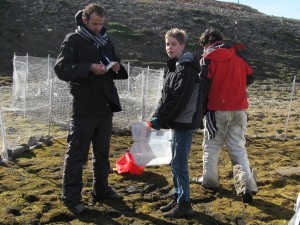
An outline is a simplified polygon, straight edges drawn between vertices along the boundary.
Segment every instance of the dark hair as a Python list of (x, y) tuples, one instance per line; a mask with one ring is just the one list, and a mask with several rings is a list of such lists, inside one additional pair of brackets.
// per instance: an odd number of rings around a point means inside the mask
[(83, 9), (83, 14), (82, 16), (87, 18), (87, 20), (89, 20), (92, 13), (96, 13), (98, 16), (103, 17), (104, 17), (104, 13), (105, 11), (104, 7), (101, 6), (101, 5), (94, 3), (92, 3), (88, 5)]
[(223, 39), (223, 37), (219, 32), (212, 28), (208, 28), (210, 29), (207, 29), (200, 35), (199, 40), (200, 45), (203, 46), (207, 44), (212, 44), (217, 41), (222, 41)]

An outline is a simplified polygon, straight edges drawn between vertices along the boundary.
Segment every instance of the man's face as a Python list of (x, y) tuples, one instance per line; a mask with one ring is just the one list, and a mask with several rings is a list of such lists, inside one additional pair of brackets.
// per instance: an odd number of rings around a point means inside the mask
[(88, 21), (86, 17), (83, 17), (83, 22), (90, 31), (94, 32), (95, 35), (98, 35), (102, 29), (104, 24), (105, 17), (98, 16), (96, 13), (92, 13)]
[(165, 39), (165, 43), (166, 51), (169, 57), (172, 58), (180, 58), (181, 54), (182, 55), (185, 45), (183, 43), (182, 45), (174, 38), (169, 36)]

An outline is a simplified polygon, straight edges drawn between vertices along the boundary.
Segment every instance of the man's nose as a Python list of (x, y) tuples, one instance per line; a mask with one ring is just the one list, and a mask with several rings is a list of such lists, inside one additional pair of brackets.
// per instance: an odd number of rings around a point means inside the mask
[(97, 31), (99, 31), (100, 32), (102, 28), (102, 25), (100, 25), (96, 27)]

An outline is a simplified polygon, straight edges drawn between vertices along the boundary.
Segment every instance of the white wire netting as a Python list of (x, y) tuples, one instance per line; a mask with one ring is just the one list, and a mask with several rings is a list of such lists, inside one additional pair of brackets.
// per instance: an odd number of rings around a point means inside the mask
[[(69, 83), (59, 80), (56, 76), (53, 70), (55, 59), (49, 58), (30, 57), (28, 56), (14, 56), (13, 87), (0, 87), (1, 100), (0, 103), (1, 114), (0, 121), (0, 144), (1, 148), (0, 155), (2, 159), (7, 159), (8, 152), (17, 146), (26, 144), (30, 145), (30, 140), (33, 136), (37, 139), (44, 136), (52, 136), (56, 138), (65, 136), (69, 128), (72, 97), (69, 91)], [(157, 104), (162, 84), (163, 74), (163, 70), (155, 70), (147, 68), (132, 67), (128, 64), (126, 66), (129, 73), (129, 80), (116, 80), (115, 83), (118, 90), (123, 111), (115, 114), (113, 122), (116, 130), (129, 129), (132, 122), (143, 121), (150, 118)]]
[[(33, 137), (51, 136), (55, 138), (65, 137), (69, 128), (72, 97), (69, 92), (69, 84), (58, 79), (53, 71), (54, 59), (48, 58), (31, 57), (27, 56), (15, 56), (14, 61), (13, 86), (8, 86), (0, 87), (0, 155), (1, 159), (7, 160), (9, 151), (20, 145), (30, 145), (30, 139)], [(293, 85), (289, 84), (254, 84), (248, 88), (249, 102), (249, 107), (248, 112), (250, 116), (248, 127), (247, 135), (253, 137), (283, 137), (288, 133), (290, 138), (300, 138), (300, 83), (294, 83), (294, 92), (292, 97), (291, 94)], [(129, 80), (115, 80), (115, 84), (118, 90), (123, 111), (114, 114), (113, 124), (115, 131), (129, 130), (133, 122), (141, 122), (149, 120), (155, 109), (160, 96), (163, 80), (163, 69), (156, 70), (148, 68), (133, 67), (128, 64), (125, 66), (129, 74)]]
[(130, 67), (130, 73), (128, 81), (118, 80), (115, 83), (117, 88), (120, 95), (120, 99), (122, 107), (122, 112), (115, 113), (114, 120), (114, 124), (115, 128), (124, 129), (129, 129), (132, 123), (132, 122), (143, 121), (149, 120), (154, 111), (160, 96), (160, 93), (163, 81), (163, 70), (158, 70), (148, 69), (136, 67)]

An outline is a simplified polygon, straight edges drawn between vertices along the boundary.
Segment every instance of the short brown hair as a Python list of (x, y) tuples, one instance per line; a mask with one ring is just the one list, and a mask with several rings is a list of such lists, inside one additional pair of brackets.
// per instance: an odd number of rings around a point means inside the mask
[(98, 16), (102, 17), (106, 16), (104, 15), (105, 11), (104, 7), (101, 6), (101, 5), (94, 3), (92, 3), (88, 5), (83, 9), (83, 13), (82, 16), (87, 18), (87, 20), (89, 20), (92, 13), (96, 13)]
[(186, 43), (188, 38), (188, 36), (186, 32), (186, 31), (176, 28), (175, 28), (168, 30), (166, 33), (165, 38), (170, 37), (172, 37), (176, 39), (181, 45)]

